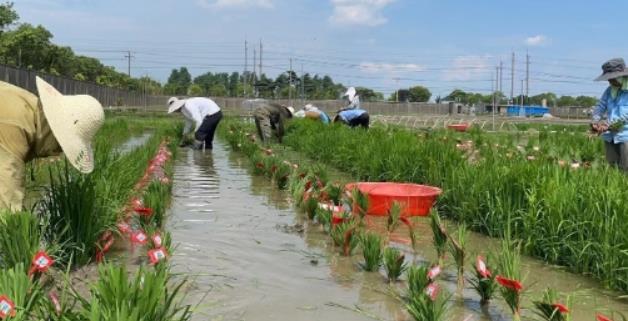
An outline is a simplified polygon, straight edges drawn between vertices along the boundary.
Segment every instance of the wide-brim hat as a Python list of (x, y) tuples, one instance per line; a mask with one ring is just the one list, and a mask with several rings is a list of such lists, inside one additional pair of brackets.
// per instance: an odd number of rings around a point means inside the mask
[(289, 106), (285, 108), (291, 113), (289, 114), (293, 115), (295, 114), (295, 109), (291, 106)]
[(614, 58), (604, 63), (602, 66), (603, 73), (594, 80), (597, 81), (606, 81), (624, 76), (628, 76), (628, 69), (626, 69), (625, 63), (622, 58)]
[(353, 100), (357, 93), (356, 89), (354, 87), (350, 87), (343, 96), (343, 97), (347, 97), (350, 101), (354, 101)]
[(83, 173), (92, 173), (94, 166), (94, 154), (92, 144), (93, 138), (104, 123), (104, 112), (102, 106), (94, 97), (87, 95), (64, 96), (42, 78), (36, 77), (36, 84), (43, 112), (53, 134), (71, 165)]
[(174, 112), (182, 108), (185, 104), (186, 100), (184, 99), (179, 99), (176, 97), (171, 97), (168, 101), (168, 112), (169, 114)]

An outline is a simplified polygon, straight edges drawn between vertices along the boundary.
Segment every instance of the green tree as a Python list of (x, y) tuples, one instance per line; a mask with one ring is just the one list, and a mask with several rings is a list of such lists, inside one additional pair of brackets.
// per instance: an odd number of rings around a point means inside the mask
[(432, 94), (431, 93), (426, 87), (420, 86), (416, 86), (409, 88), (408, 98), (410, 102), (426, 102), (430, 99)]
[(188, 89), (187, 91), (187, 95), (190, 96), (203, 96), (204, 92), (205, 92), (201, 86), (197, 84), (191, 84)]
[(362, 87), (356, 87), (356, 91), (359, 96), (361, 101), (367, 102), (374, 101), (383, 100), (383, 94), (381, 93), (376, 92), (373, 90), (368, 88)]
[(579, 96), (575, 98), (577, 106), (584, 107), (591, 107), (596, 105), (598, 101), (598, 99), (594, 97), (586, 96)]
[(576, 106), (577, 104), (576, 100), (574, 97), (568, 96), (562, 96), (558, 99), (557, 104), (560, 107), (567, 107)]
[(191, 76), (189, 72), (186, 67), (180, 67), (180, 70), (173, 69), (168, 79), (167, 83), (165, 87), (166, 93), (174, 95), (185, 95), (187, 92), (187, 90), (191, 83)]
[(228, 92), (224, 84), (216, 83), (210, 87), (208, 92), (209, 96), (216, 97), (223, 97), (228, 96)]
[(6, 2), (0, 5), (0, 36), (3, 31), (11, 25), (15, 23), (19, 20), (19, 16), (17, 12), (13, 8), (13, 2)]

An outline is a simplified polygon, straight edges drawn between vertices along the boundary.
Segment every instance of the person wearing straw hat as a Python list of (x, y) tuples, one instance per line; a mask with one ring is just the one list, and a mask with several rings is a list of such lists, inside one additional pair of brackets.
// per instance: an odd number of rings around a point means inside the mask
[(345, 108), (341, 109), (335, 117), (333, 122), (341, 122), (351, 127), (356, 127), (360, 126), (364, 128), (368, 128), (370, 124), (370, 117), (367, 111), (361, 108), (359, 96), (355, 88), (351, 86), (343, 96), (346, 100), (348, 104)]
[[(609, 86), (604, 92), (592, 114), (592, 118), (591, 129), (602, 137), (605, 143), (605, 155), (609, 164), (616, 166), (625, 171), (628, 171), (628, 70), (622, 58), (615, 58), (608, 61), (602, 65), (603, 73), (594, 81), (609, 81)], [(605, 120), (601, 119), (606, 116)]]
[(262, 142), (269, 143), (271, 139), (273, 130), (280, 144), (281, 143), (284, 135), (284, 122), (288, 119), (292, 118), (295, 112), (294, 108), (290, 106), (285, 106), (273, 103), (264, 102), (254, 110), (253, 115), (258, 133), (259, 136)]
[[(213, 150), (213, 141), (216, 129), (223, 116), (220, 107), (211, 99), (203, 97), (197, 97), (185, 99), (179, 99), (176, 97), (171, 97), (168, 101), (168, 113), (181, 112), (184, 116), (186, 121), (183, 133), (184, 139), (194, 125), (194, 135), (195, 141), (192, 148), (201, 149), (204, 143), (206, 149)], [(184, 141), (181, 147), (186, 145)]]
[(41, 78), (36, 77), (36, 86), (39, 97), (23, 89), (4, 82), (0, 83), (0, 208), (15, 211), (21, 210), (23, 206), (25, 164), (33, 159), (59, 155), (63, 152), (71, 165), (82, 173), (89, 173), (93, 171), (94, 161), (92, 142), (95, 135), (104, 122), (104, 112), (102, 106), (94, 97), (86, 95), (65, 96)]
[(324, 124), (329, 124), (331, 120), (329, 116), (325, 112), (321, 110), (317, 107), (311, 104), (306, 104), (302, 110), (300, 110), (294, 114), (294, 117), (299, 118), (312, 119), (310, 120), (319, 121)]

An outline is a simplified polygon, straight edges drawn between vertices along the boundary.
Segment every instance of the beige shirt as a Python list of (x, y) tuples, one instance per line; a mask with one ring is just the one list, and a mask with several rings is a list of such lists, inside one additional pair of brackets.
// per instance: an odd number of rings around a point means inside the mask
[(61, 149), (52, 132), (45, 118), (37, 97), (33, 94), (20, 88), (4, 82), (0, 82), (0, 209), (21, 210), (24, 197), (24, 181), (25, 163), (37, 158), (57, 155), (61, 153)]

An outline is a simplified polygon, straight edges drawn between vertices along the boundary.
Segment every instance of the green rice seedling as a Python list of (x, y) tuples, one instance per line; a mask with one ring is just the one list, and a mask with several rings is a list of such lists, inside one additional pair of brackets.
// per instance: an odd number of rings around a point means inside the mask
[(358, 188), (354, 188), (351, 192), (353, 204), (352, 203), (353, 212), (359, 215), (361, 224), (364, 224), (364, 220), (367, 213), (369, 206), (368, 194), (361, 192)]
[(398, 249), (389, 247), (384, 250), (383, 258), (384, 264), (389, 282), (394, 282), (398, 281), (400, 277), (407, 269), (407, 263), (405, 263), (405, 255), (401, 253)]
[(452, 235), (450, 235), (450, 239), (449, 248), (451, 254), (454, 259), (457, 268), (458, 284), (458, 290), (461, 291), (464, 289), (464, 269), (466, 262), (467, 255), (466, 250), (466, 245), (468, 236), (468, 232), (465, 225), (463, 224), (457, 228), (456, 232)]
[(116, 317), (120, 316), (127, 320), (138, 321), (142, 320), (153, 321), (183, 321), (191, 319), (191, 306), (182, 304), (176, 299), (185, 281), (174, 283), (167, 267), (163, 265), (158, 266), (154, 269), (141, 266), (131, 280), (124, 266), (115, 266), (111, 264), (104, 264), (99, 267), (99, 279), (91, 288), (92, 301), (88, 301), (76, 292), (76, 298), (81, 302), (82, 308), (81, 313), (83, 318), (95, 321), (94, 316), (100, 316), (107, 320), (112, 320), (105, 317)]
[(264, 158), (261, 153), (257, 152), (250, 156), (250, 158), (253, 170), (253, 174), (256, 175), (264, 175), (266, 171), (266, 166), (264, 162)]
[(406, 307), (409, 313), (415, 321), (442, 321), (448, 319), (448, 298), (437, 289), (439, 288), (435, 288), (436, 293), (432, 294), (432, 295), (424, 293), (411, 297), (409, 302)]
[(432, 281), (428, 276), (429, 270), (428, 266), (418, 265), (414, 265), (409, 267), (406, 273), (408, 282), (408, 298), (411, 298), (423, 295), (423, 294), (427, 287)]
[(333, 240), (335, 245), (342, 248), (342, 254), (346, 256), (350, 256), (359, 243), (359, 236), (357, 232), (356, 233), (356, 228), (353, 222), (343, 222), (333, 226), (331, 230), (331, 236)]
[(115, 215), (112, 208), (106, 205), (107, 200), (102, 198), (97, 188), (98, 184), (94, 175), (81, 175), (69, 168), (67, 162), (64, 166), (50, 171), (50, 185), (46, 188), (47, 192), (43, 202), (43, 210), (41, 215), (45, 226), (43, 237), (50, 244), (58, 243), (60, 247), (57, 257), (59, 263), (68, 264), (69, 258), (73, 257), (73, 264), (83, 265), (90, 261), (96, 251), (95, 245), (105, 230), (115, 222)]
[(36, 252), (40, 250), (42, 245), (41, 234), (41, 228), (38, 220), (31, 212), (21, 212), (11, 213), (0, 210), (0, 266), (6, 269), (14, 267), (20, 263), (24, 266), (30, 266), (32, 259)]
[(277, 165), (277, 169), (273, 174), (273, 179), (279, 189), (285, 189), (287, 186), (289, 177), (292, 171), (292, 167), (289, 165), (282, 162)]
[(431, 229), (433, 233), (433, 242), (437, 253), (440, 266), (443, 266), (448, 244), (448, 234), (446, 229), (442, 223), (439, 215), (437, 211), (433, 211), (430, 215), (430, 223)]
[(400, 223), (401, 214), (403, 209), (400, 203), (395, 201), (394, 201), (388, 211), (387, 228), (389, 235), (396, 230)]
[(382, 252), (382, 241), (381, 237), (377, 234), (373, 232), (369, 232), (362, 234), (360, 239), (364, 260), (363, 268), (369, 272), (376, 272), (379, 268), (381, 266), (383, 253)]
[(487, 305), (494, 296), (498, 288), (498, 285), (495, 278), (498, 273), (498, 271), (491, 269), (490, 261), (482, 257), (478, 256), (476, 261), (475, 268), (475, 273), (473, 278), (468, 281), (476, 291), (480, 297), (480, 305)]
[(0, 297), (4, 296), (13, 303), (13, 308), (9, 312), (8, 320), (24, 321), (29, 320), (35, 320), (34, 316), (42, 303), (42, 295), (43, 291), (39, 282), (32, 282), (29, 277), (23, 263), (18, 263), (14, 268), (0, 270)]
[(571, 296), (567, 298), (567, 304), (564, 304), (559, 301), (559, 295), (555, 290), (551, 289), (546, 289), (543, 294), (542, 299), (538, 301), (534, 301), (535, 313), (541, 320), (550, 321), (567, 321), (571, 320), (570, 310), (571, 308)]
[(496, 280), (501, 287), (500, 290), (502, 296), (513, 313), (513, 320), (518, 321), (521, 319), (521, 302), (523, 290), (521, 271), (521, 265), (520, 246), (507, 237), (502, 243), (498, 264), (500, 275), (496, 276)]
[(307, 199), (302, 202), (301, 207), (302, 209), (306, 214), (309, 219), (311, 220), (315, 219), (316, 211), (319, 207), (319, 202), (317, 198), (317, 194), (311, 194)]
[(317, 222), (322, 225), (325, 231), (330, 232), (333, 214), (333, 211), (328, 209), (318, 208), (317, 208), (315, 212), (315, 217)]
[(153, 181), (147, 187), (143, 197), (144, 205), (152, 210), (152, 215), (146, 217), (142, 217), (141, 221), (145, 230), (149, 226), (153, 226), (157, 228), (162, 228), (164, 224), (166, 210), (168, 206), (172, 188), (171, 184), (163, 184), (158, 181)]
[(330, 201), (332, 201), (334, 205), (340, 205), (340, 203), (342, 196), (343, 189), (341, 185), (338, 183), (329, 183), (325, 186), (324, 190), (327, 194), (328, 197)]

